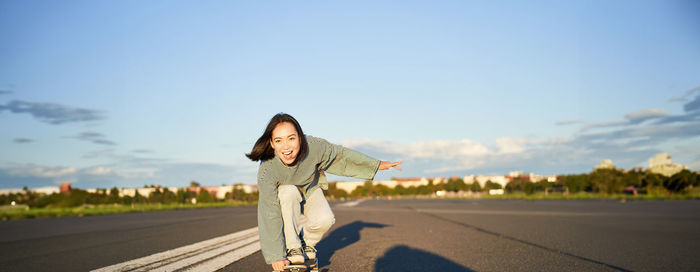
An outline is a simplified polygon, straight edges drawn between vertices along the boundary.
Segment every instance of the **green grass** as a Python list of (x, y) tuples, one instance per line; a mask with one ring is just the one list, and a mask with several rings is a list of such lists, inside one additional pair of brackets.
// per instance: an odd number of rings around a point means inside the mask
[(0, 218), (4, 221), (9, 220), (61, 217), (75, 217), (103, 215), (110, 214), (129, 213), (154, 211), (175, 210), (191, 209), (210, 208), (238, 206), (253, 205), (257, 203), (241, 202), (217, 202), (215, 203), (181, 204), (147, 204), (125, 205), (84, 205), (79, 207), (65, 208), (41, 208), (19, 209), (4, 209), (0, 210)]
[[(148, 204), (126, 205), (84, 205), (79, 207), (67, 208), (29, 208), (25, 206), (14, 207), (14, 208), (6, 206), (0, 207), (0, 220), (10, 220), (61, 217), (76, 217), (112, 214), (171, 210), (195, 209), (252, 205), (256, 205), (256, 202), (230, 202), (203, 203), (193, 204)], [(700, 200), (700, 188), (694, 188), (683, 194), (671, 194), (661, 191), (636, 196), (621, 194), (603, 194), (582, 192), (566, 195), (559, 193), (554, 193), (546, 195), (542, 192), (535, 193), (530, 195), (520, 192), (504, 194), (505, 195), (492, 195), (484, 194), (476, 196), (460, 197), (446, 197), (450, 198), (485, 199), (507, 199), (538, 200), (613, 200), (622, 201), (645, 200)], [(394, 198), (435, 198), (428, 195), (421, 195), (419, 196), (394, 196)]]

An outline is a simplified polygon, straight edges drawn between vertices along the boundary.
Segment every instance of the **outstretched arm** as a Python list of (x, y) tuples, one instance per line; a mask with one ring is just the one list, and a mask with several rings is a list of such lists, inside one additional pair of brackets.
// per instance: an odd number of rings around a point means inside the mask
[(402, 170), (398, 165), (402, 163), (401, 161), (397, 162), (380, 161), (354, 150), (346, 148), (342, 146), (328, 143), (325, 139), (308, 137), (310, 146), (315, 146), (317, 151), (321, 153), (321, 161), (319, 165), (319, 169), (328, 173), (336, 175), (360, 178), (368, 180), (372, 180), (378, 170), (387, 170), (391, 168)]
[(394, 162), (385, 161), (381, 161), (379, 166), (378, 170), (387, 170), (393, 167), (394, 168), (400, 171), (403, 169), (397, 165), (402, 164), (402, 161)]

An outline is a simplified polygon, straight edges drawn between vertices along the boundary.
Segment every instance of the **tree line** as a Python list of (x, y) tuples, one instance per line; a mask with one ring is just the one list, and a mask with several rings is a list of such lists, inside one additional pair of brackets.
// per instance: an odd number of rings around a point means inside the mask
[[(581, 192), (594, 192), (606, 194), (610, 194), (623, 193), (626, 188), (632, 188), (642, 194), (651, 194), (655, 195), (670, 194), (679, 194), (688, 193), (700, 184), (700, 176), (695, 172), (685, 169), (669, 177), (637, 168), (627, 171), (615, 169), (598, 169), (588, 174), (568, 175), (558, 177), (556, 185), (567, 187), (572, 193)], [(527, 193), (542, 189), (542, 184), (533, 184), (533, 188), (527, 188), (524, 184), (519, 188)]]
[(251, 193), (247, 193), (241, 188), (234, 186), (233, 191), (226, 194), (224, 199), (218, 199), (206, 190), (200, 188), (199, 193), (188, 189), (181, 188), (174, 192), (164, 188), (157, 188), (148, 195), (142, 195), (136, 190), (134, 196), (125, 195), (120, 197), (118, 188), (114, 187), (110, 189), (98, 189), (94, 192), (89, 192), (85, 190), (72, 188), (66, 193), (41, 194), (24, 188), (23, 192), (0, 195), (0, 205), (9, 205), (13, 202), (17, 204), (27, 205), (31, 208), (61, 208), (76, 207), (84, 205), (126, 205), (149, 204), (173, 204), (206, 203), (236, 201), (253, 202), (258, 200), (257, 192)]
[(337, 188), (336, 183), (330, 183), (327, 195), (331, 198), (337, 199), (361, 197), (369, 196), (373, 197), (380, 196), (397, 196), (420, 195), (432, 195), (439, 191), (455, 192), (466, 191), (478, 192), (485, 191), (492, 189), (502, 189), (502, 185), (488, 180), (482, 188), (478, 182), (470, 184), (466, 184), (463, 179), (453, 178), (446, 182), (436, 183), (432, 180), (429, 180), (427, 185), (413, 186), (406, 187), (402, 185), (398, 185), (392, 188), (382, 184), (375, 184), (371, 181), (365, 181), (363, 185), (356, 187), (352, 192), (348, 192), (342, 189)]
[[(338, 188), (332, 181), (326, 194), (329, 198), (336, 199), (363, 197), (425, 195), (432, 195), (439, 191), (454, 192), (481, 192), (493, 189), (504, 189), (506, 193), (524, 193), (529, 195), (549, 189), (567, 188), (570, 193), (584, 192), (606, 194), (617, 194), (624, 193), (630, 188), (639, 194), (656, 195), (681, 194), (688, 193), (700, 184), (700, 176), (695, 172), (684, 170), (669, 177), (636, 168), (628, 171), (615, 169), (597, 169), (590, 173), (559, 176), (555, 182), (542, 181), (532, 182), (523, 177), (516, 177), (503, 188), (499, 183), (488, 181), (482, 187), (477, 181), (467, 185), (462, 179), (454, 178), (439, 184), (430, 179), (427, 185), (405, 187), (400, 184), (393, 188), (367, 181), (350, 192)], [(227, 193), (224, 199), (218, 199), (202, 188), (198, 193), (191, 190), (181, 188), (174, 192), (164, 188), (157, 188), (147, 196), (140, 195), (137, 190), (134, 196), (119, 196), (119, 191), (116, 187), (109, 189), (98, 189), (95, 193), (79, 189), (72, 189), (67, 193), (40, 194), (24, 188), (24, 192), (0, 195), (0, 205), (8, 205), (13, 202), (26, 205), (32, 208), (55, 207), (75, 207), (83, 205), (101, 205), (118, 204), (125, 205), (148, 204), (171, 204), (204, 203), (234, 201), (255, 202), (258, 198), (258, 192), (248, 193), (238, 186), (234, 186), (233, 191)], [(198, 188), (199, 184), (193, 181), (190, 186)]]
[(568, 189), (569, 193), (583, 192), (605, 194), (620, 194), (633, 191), (639, 194), (656, 195), (683, 194), (688, 193), (700, 184), (700, 176), (696, 173), (686, 169), (669, 177), (643, 170), (639, 167), (628, 171), (615, 169), (598, 169), (589, 173), (558, 176), (556, 182), (550, 182), (543, 180), (536, 182), (532, 182), (525, 177), (517, 177), (506, 184), (505, 189), (499, 184), (488, 180), (483, 187), (477, 182), (466, 184), (462, 179), (456, 178), (451, 179), (446, 182), (436, 184), (430, 179), (427, 185), (405, 187), (400, 185), (393, 188), (367, 181), (350, 192), (337, 188), (334, 183), (329, 184), (328, 196), (337, 199), (352, 197), (379, 196), (431, 195), (439, 191), (454, 192), (466, 191), (477, 192), (482, 192), (494, 189), (503, 189), (507, 193), (524, 193), (529, 195), (549, 189)]

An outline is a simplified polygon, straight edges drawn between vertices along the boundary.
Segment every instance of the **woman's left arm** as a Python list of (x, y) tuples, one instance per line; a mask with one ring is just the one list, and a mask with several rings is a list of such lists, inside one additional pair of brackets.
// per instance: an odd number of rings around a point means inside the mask
[(320, 168), (331, 174), (358, 178), (372, 180), (378, 170), (386, 170), (392, 168), (402, 170), (398, 166), (402, 162), (396, 162), (380, 161), (357, 151), (338, 145), (332, 144), (322, 139), (317, 139), (318, 143), (324, 147), (323, 161)]

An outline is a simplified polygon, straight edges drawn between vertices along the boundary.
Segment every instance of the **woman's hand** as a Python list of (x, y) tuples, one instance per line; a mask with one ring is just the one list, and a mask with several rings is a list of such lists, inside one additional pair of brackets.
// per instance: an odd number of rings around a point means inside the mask
[(402, 163), (402, 161), (396, 162), (381, 161), (379, 166), (378, 170), (386, 170), (392, 168), (392, 167), (398, 170), (402, 170), (403, 169), (397, 166)]
[(291, 263), (289, 261), (285, 259), (286, 260), (281, 260), (274, 262), (271, 264), (274, 271), (282, 271), (285, 269), (283, 268), (287, 266)]

